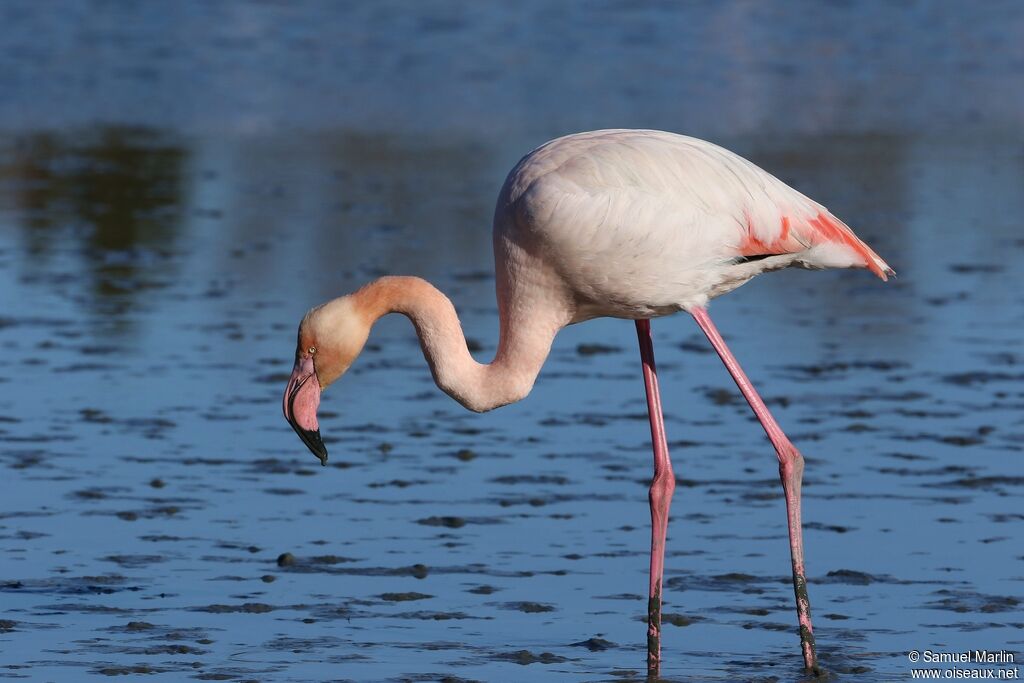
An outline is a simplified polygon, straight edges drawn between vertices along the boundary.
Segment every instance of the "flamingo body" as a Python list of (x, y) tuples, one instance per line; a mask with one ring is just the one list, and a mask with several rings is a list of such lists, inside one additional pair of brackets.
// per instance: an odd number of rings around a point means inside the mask
[(705, 141), (676, 134), (649, 130), (604, 130), (559, 137), (528, 154), (511, 171), (499, 196), (494, 223), (496, 266), (499, 273), (499, 296), (536, 298), (525, 290), (541, 290), (556, 305), (564, 305), (572, 323), (600, 316), (634, 319), (655, 317), (706, 305), (710, 298), (729, 292), (761, 272), (792, 266), (815, 268), (866, 266), (884, 279), (890, 267), (823, 207), (738, 155)]
[(497, 351), (491, 363), (479, 363), (471, 356), (453, 303), (428, 282), (416, 277), (385, 277), (309, 311), (300, 323), (294, 368), (283, 398), (285, 418), (325, 465), (327, 457), (316, 417), (322, 391), (349, 368), (361, 351), (376, 320), (389, 313), (401, 313), (412, 320), (436, 385), (470, 410), (485, 411), (520, 400), (530, 392), (558, 332), (567, 325), (602, 316), (636, 320), (651, 428), (655, 471), (650, 490), (652, 528), (648, 620), (648, 665), (656, 674), (660, 660), (662, 577), (669, 508), (675, 483), (664, 427), (649, 319), (685, 310), (690, 313), (709, 339), (775, 447), (786, 502), (794, 591), (805, 670), (818, 672), (807, 591), (800, 514), (800, 492), (804, 460), (764, 404), (704, 309), (709, 300), (745, 283), (759, 273), (792, 266), (808, 268), (864, 267), (884, 280), (893, 270), (830, 211), (737, 155), (705, 141), (666, 132), (646, 130), (605, 130), (566, 136), (543, 145), (521, 159), (508, 176), (498, 198), (493, 227), (497, 296), (501, 329)]

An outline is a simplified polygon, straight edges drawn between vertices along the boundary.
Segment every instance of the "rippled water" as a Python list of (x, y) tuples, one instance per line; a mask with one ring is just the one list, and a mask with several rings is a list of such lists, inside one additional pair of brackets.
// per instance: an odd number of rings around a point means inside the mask
[[(966, 17), (955, 4), (842, 3), (803, 12), (735, 4), (526, 6), (230, 3), (62, 3), (60, 12), (12, 2), (0, 10), (5, 101), (0, 106), (0, 514), (0, 678), (74, 681), (113, 675), (170, 680), (635, 680), (644, 676), (650, 446), (633, 324), (596, 320), (564, 331), (529, 399), (491, 414), (470, 415), (435, 389), (407, 320), (385, 318), (353, 371), (326, 393), (320, 416), (332, 463), (322, 470), (280, 416), (280, 394), (291, 368), (295, 326), (305, 309), (382, 273), (422, 274), (453, 297), (480, 360), (497, 347), (489, 219), (504, 173), (529, 148), (559, 133), (604, 125), (657, 126), (709, 137), (747, 156), (827, 205), (857, 229), (900, 273), (887, 285), (860, 271), (772, 273), (714, 303), (712, 315), (807, 461), (804, 513), (811, 601), (822, 664), (844, 680), (907, 680), (909, 650), (1021, 649), (1022, 323), (1024, 141), (1019, 135), (1022, 14), (1015, 4), (987, 3)], [(670, 442), (679, 482), (669, 531), (663, 676), (669, 680), (793, 680), (801, 678), (783, 505), (773, 451), (693, 321), (679, 316), (653, 322)]]

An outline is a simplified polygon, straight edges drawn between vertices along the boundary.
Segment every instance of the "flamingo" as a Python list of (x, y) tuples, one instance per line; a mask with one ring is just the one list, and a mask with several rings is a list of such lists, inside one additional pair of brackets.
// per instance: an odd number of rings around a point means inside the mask
[(707, 337), (763, 427), (776, 452), (786, 505), (798, 629), (806, 672), (819, 674), (804, 564), (801, 519), (801, 487), (804, 460), (765, 405), (707, 314), (707, 303), (761, 273), (793, 266), (811, 269), (865, 267), (884, 281), (895, 271), (828, 210), (740, 156), (709, 142), (665, 131), (617, 129), (578, 133), (550, 141), (524, 156), (509, 173), (497, 200), (492, 230), (501, 339), (493, 362), (484, 365), (472, 359), (452, 301), (428, 282), (417, 277), (387, 276), (308, 311), (299, 325), (295, 364), (283, 398), (284, 415), (302, 440), (325, 465), (328, 455), (319, 431), (317, 411), (322, 391), (344, 374), (359, 355), (376, 320), (389, 313), (401, 313), (411, 319), (436, 385), (470, 411), (484, 412), (521, 400), (529, 394), (557, 333), (565, 326), (602, 316), (635, 320), (652, 437), (654, 470), (648, 496), (652, 521), (647, 636), (647, 668), (656, 675), (660, 665), (662, 585), (668, 514), (676, 482), (668, 450), (649, 319), (687, 311)]

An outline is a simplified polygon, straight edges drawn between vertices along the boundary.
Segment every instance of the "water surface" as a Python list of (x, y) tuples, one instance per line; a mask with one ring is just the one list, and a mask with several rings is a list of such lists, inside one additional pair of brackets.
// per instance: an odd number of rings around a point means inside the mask
[[(9, 99), (0, 106), (0, 462), (6, 474), (0, 510), (0, 677), (83, 681), (117, 675), (165, 680), (636, 680), (643, 677), (650, 445), (633, 325), (627, 321), (597, 320), (564, 331), (528, 400), (490, 414), (471, 415), (435, 389), (408, 321), (385, 318), (352, 372), (326, 393), (320, 418), (332, 461), (322, 470), (280, 417), (280, 394), (291, 368), (295, 326), (305, 309), (386, 272), (427, 276), (454, 299), (478, 359), (488, 360), (498, 344), (488, 220), (503, 176), (523, 152), (559, 133), (605, 125), (661, 127), (708, 137), (739, 152), (831, 207), (895, 267), (899, 277), (885, 285), (864, 272), (775, 272), (714, 303), (712, 315), (806, 460), (804, 516), (810, 592), (821, 661), (843, 680), (907, 680), (907, 650), (1021, 649), (1022, 379), (1024, 144), (1011, 125), (1020, 115), (1020, 12), (995, 2), (967, 15), (939, 2), (888, 9), (873, 3), (841, 3), (800, 17), (740, 3), (632, 8), (612, 2), (563, 11), (529, 3), (518, 11), (455, 3), (435, 12), (406, 5), (180, 3), (174, 11), (114, 3), (64, 3), (62, 13), (11, 3), (0, 31)], [(677, 477), (666, 563), (664, 677), (669, 680), (796, 680), (801, 677), (782, 500), (774, 453), (694, 322), (678, 316), (653, 322), (668, 430)]]

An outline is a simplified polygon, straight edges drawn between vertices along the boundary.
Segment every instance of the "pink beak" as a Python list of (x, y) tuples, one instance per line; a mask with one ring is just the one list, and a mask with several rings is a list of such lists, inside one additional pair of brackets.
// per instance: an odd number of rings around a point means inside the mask
[(320, 399), (321, 387), (315, 371), (313, 360), (309, 357), (297, 359), (285, 391), (283, 399), (284, 416), (305, 444), (320, 460), (322, 465), (326, 466), (328, 455), (320, 435), (317, 414)]

